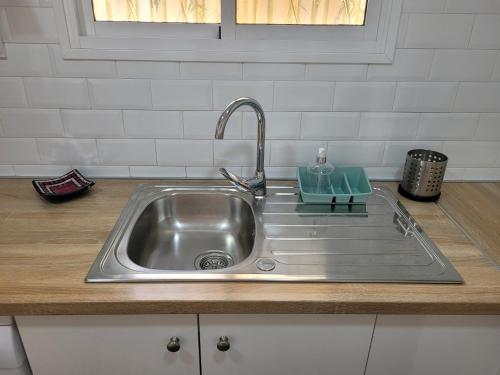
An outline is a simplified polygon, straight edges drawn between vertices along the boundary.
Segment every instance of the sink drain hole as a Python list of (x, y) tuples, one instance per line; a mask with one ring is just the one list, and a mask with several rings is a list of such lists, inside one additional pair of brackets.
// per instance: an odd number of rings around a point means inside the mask
[(200, 254), (196, 257), (195, 261), (195, 265), (196, 269), (203, 270), (208, 270), (223, 269), (232, 266), (234, 262), (231, 256), (225, 252), (220, 250), (211, 250)]

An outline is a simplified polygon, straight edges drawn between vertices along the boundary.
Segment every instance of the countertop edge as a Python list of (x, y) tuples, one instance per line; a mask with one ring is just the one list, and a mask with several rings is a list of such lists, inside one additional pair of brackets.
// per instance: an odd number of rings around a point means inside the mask
[(0, 315), (12, 316), (27, 315), (99, 315), (122, 314), (128, 315), (135, 314), (139, 315), (144, 314), (380, 314), (403, 315), (500, 315), (500, 303), (474, 303), (418, 302), (338, 302), (340, 303), (330, 302), (291, 301), (287, 302), (277, 301), (232, 301), (228, 302), (216, 301), (197, 301), (193, 302), (177, 301), (152, 301), (148, 302), (141, 301), (137, 302), (102, 302), (90, 303), (86, 302), (70, 303), (32, 303), (0, 304)]

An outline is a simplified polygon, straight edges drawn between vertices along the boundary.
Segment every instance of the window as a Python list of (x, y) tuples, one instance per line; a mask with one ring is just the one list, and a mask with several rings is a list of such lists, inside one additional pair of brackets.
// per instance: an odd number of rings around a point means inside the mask
[(366, 0), (237, 0), (236, 15), (236, 20), (237, 24), (262, 24), (285, 25), (364, 25), (366, 6)]
[(401, 8), (401, 0), (54, 0), (64, 54), (66, 58), (195, 61), (235, 61), (324, 63), (331, 62), (354, 63), (388, 63), (392, 61)]
[[(363, 25), (365, 20), (366, 6), (366, 0), (236, 0), (236, 24), (248, 24), (301, 25)], [(94, 21), (151, 22), (201, 23), (221, 23), (221, 5), (220, 0), (92, 0)]]
[(220, 23), (221, 19), (221, 7), (220, 0), (92, 0), (94, 17), (96, 21), (118, 21), (141, 22), (164, 22), (187, 23)]

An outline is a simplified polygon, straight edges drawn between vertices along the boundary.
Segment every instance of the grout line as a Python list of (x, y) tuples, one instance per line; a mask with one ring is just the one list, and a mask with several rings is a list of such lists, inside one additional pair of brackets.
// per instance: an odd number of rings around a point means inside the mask
[(476, 25), (476, 14), (473, 14), (472, 26), (471, 27), (467, 40), (465, 48), (468, 49), (472, 48), (471, 47), (472, 36), (474, 32), (474, 29)]
[(125, 126), (124, 115), (124, 109), (120, 110), (120, 114), (122, 127), (124, 139), (129, 139), (128, 136)]
[(497, 52), (491, 73), (487, 82), (495, 83), (494, 78), (495, 70), (498, 64), (499, 70), (500, 73), (500, 50)]
[(436, 60), (437, 49), (433, 49), (432, 52), (431, 64), (430, 65), (426, 74), (425, 82), (435, 82), (431, 80), (431, 77), (432, 73)]
[(158, 166), (158, 154), (157, 150), (158, 146), (157, 143), (157, 139), (154, 139), (153, 146), (154, 146), (155, 162), (155, 166)]

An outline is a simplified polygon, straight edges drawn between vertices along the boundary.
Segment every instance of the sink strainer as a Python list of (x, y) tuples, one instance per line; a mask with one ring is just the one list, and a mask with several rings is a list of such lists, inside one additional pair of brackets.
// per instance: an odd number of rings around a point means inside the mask
[(231, 256), (225, 252), (220, 250), (211, 250), (203, 253), (197, 256), (195, 260), (195, 265), (196, 269), (205, 270), (223, 269), (232, 266), (234, 262)]

